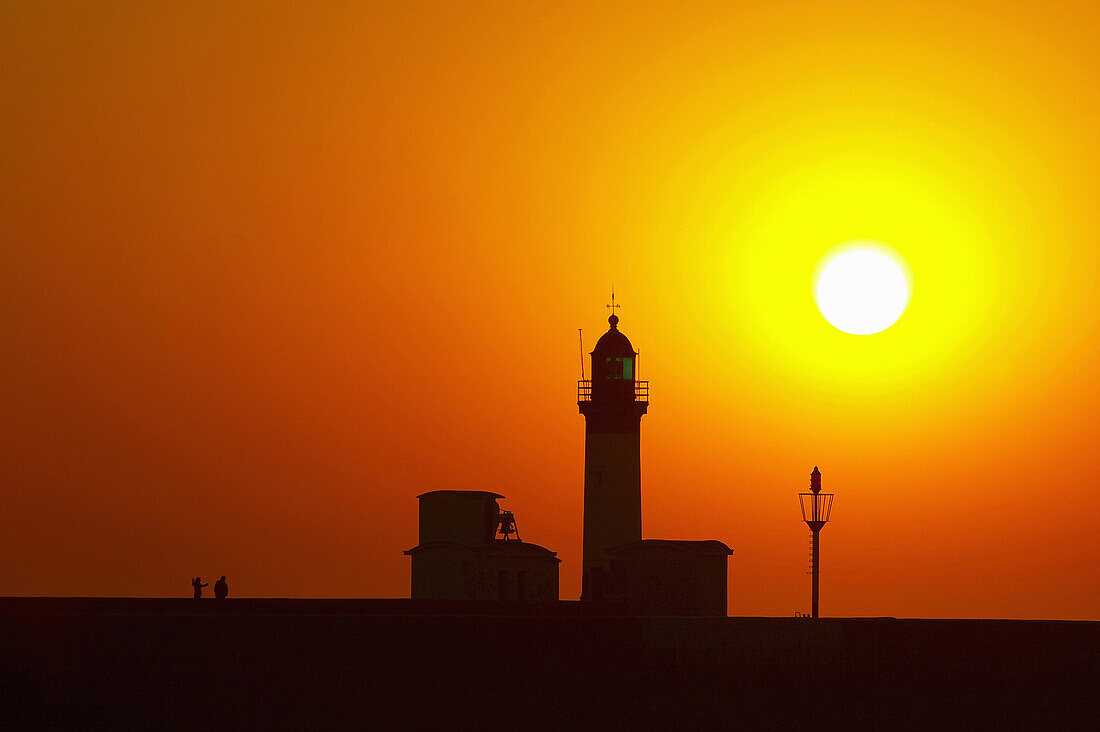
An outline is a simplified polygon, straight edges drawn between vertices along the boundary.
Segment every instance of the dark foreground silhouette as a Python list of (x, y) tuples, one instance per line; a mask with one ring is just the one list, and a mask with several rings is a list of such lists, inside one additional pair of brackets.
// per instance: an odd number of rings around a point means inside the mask
[(484, 729), (503, 724), (511, 729), (808, 728), (922, 729), (927, 728), (1090, 729), (1100, 718), (1094, 692), (1100, 679), (1100, 623), (1044, 621), (609, 617), (575, 602), (522, 603), (391, 600), (236, 600), (232, 603), (195, 603), (191, 600), (0, 598), (0, 728), (174, 728), (215, 725), (224, 728)]
[(196, 577), (192, 579), (193, 595), (194, 599), (201, 599), (202, 593), (202, 588), (208, 586), (208, 583), (204, 583), (201, 581), (201, 577)]

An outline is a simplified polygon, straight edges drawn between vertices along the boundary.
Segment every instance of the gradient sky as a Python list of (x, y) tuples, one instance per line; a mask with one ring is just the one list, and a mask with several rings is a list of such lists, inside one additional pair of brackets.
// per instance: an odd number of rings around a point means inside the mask
[[(1099, 8), (1094, 2), (425, 3), (5, 2), (0, 9), (0, 266), (0, 385), (1, 595), (190, 595), (190, 577), (228, 575), (234, 596), (407, 596), (418, 492), (477, 488), (505, 494), (524, 538), (560, 552), (562, 598), (579, 595), (584, 423), (575, 406), (579, 327), (588, 350), (606, 327), (604, 304), (613, 283), (653, 401), (642, 425), (643, 535), (724, 540), (731, 546), (729, 613), (786, 615), (809, 609), (808, 536), (795, 499), (816, 464), (838, 499), (822, 540), (822, 614), (1100, 619), (1100, 416), (1100, 267)], [(877, 239), (895, 248), (912, 268), (913, 301), (896, 326), (870, 337), (832, 329), (813, 306), (810, 277), (827, 250), (850, 239)]]

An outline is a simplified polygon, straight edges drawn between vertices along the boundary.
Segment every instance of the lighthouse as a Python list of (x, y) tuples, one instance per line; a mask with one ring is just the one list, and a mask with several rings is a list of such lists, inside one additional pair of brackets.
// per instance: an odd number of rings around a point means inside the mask
[(609, 319), (609, 330), (600, 337), (591, 353), (591, 379), (578, 382), (578, 407), (586, 422), (584, 473), (582, 587), (581, 600), (598, 600), (618, 599), (619, 589), (611, 578), (611, 549), (641, 540), (640, 422), (648, 407), (648, 382), (637, 380), (637, 353), (626, 336), (618, 330), (619, 319), (613, 310)]

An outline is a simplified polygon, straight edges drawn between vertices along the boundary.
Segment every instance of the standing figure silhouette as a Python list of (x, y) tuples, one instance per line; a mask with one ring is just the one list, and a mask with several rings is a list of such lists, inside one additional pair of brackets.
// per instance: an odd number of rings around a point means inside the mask
[(194, 599), (200, 599), (202, 594), (202, 588), (208, 586), (208, 583), (201, 583), (201, 577), (196, 577), (192, 579), (192, 584), (194, 592)]
[(214, 589), (215, 599), (225, 599), (228, 594), (228, 586), (224, 575), (215, 583)]

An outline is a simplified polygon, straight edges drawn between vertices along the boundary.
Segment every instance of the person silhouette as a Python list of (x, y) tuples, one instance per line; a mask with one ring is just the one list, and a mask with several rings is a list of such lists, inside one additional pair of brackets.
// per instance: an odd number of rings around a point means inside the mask
[(192, 579), (192, 584), (194, 592), (194, 599), (200, 599), (202, 594), (202, 588), (208, 586), (208, 583), (201, 583), (201, 577), (196, 577)]
[(214, 589), (215, 599), (225, 599), (228, 594), (228, 586), (224, 575), (215, 583)]

